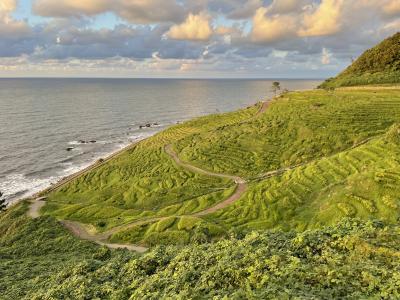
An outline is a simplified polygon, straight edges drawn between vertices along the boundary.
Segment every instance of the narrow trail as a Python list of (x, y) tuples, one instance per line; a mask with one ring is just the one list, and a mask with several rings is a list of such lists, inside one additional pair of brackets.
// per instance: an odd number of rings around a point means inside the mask
[(265, 112), (268, 108), (271, 102), (274, 98), (272, 99), (267, 101), (263, 101), (262, 104), (261, 108), (258, 111), (254, 116), (250, 118), (250, 120), (254, 119), (258, 117)]
[(247, 189), (247, 185), (246, 180), (240, 177), (231, 175), (217, 173), (211, 172), (181, 161), (177, 154), (173, 149), (171, 144), (165, 147), (165, 152), (174, 160), (176, 164), (184, 168), (192, 171), (210, 176), (222, 178), (227, 178), (233, 180), (237, 185), (234, 193), (224, 201), (220, 202), (214, 206), (202, 211), (201, 211), (191, 215), (195, 216), (203, 216), (214, 212), (218, 210), (222, 209), (238, 200), (244, 194)]
[(45, 201), (46, 197), (42, 197), (35, 199), (31, 204), (27, 213), (31, 218), (36, 218), (40, 217), (40, 212), (41, 208), (47, 203)]
[[(106, 242), (112, 235), (122, 230), (126, 230), (136, 226), (146, 224), (165, 219), (172, 216), (160, 217), (138, 220), (130, 223), (117, 226), (107, 231), (101, 233), (91, 232), (88, 227), (81, 223), (73, 221), (65, 220), (60, 221), (61, 224), (76, 236), (81, 239), (91, 241), (109, 248), (116, 249), (127, 249), (131, 251), (135, 251), (141, 253), (147, 251), (147, 247), (129, 244), (118, 244)], [(233, 194), (223, 201), (202, 211), (188, 215), (200, 217), (217, 211), (224, 208), (240, 199), (247, 189), (247, 185), (246, 180), (238, 176), (211, 172), (181, 161), (178, 155), (174, 150), (171, 144), (164, 147), (164, 151), (174, 160), (177, 165), (190, 171), (211, 176), (230, 179), (236, 183), (236, 188)], [(38, 194), (37, 196), (50, 192), (64, 185), (83, 174), (87, 172), (95, 169), (119, 155), (129, 149), (135, 147), (138, 143), (134, 143), (108, 157), (101, 162), (88, 167), (68, 177)], [(40, 210), (45, 204), (46, 197), (42, 197), (34, 199), (27, 214), (34, 219), (40, 217)], [(248, 122), (258, 117), (267, 110), (270, 101), (264, 101), (255, 115), (242, 122)], [(173, 216), (177, 218), (182, 216)]]
[(367, 85), (365, 86), (356, 86), (342, 87), (336, 88), (336, 90), (343, 91), (349, 91), (360, 90), (358, 91), (367, 90), (396, 90), (400, 89), (400, 85), (386, 86), (378, 86), (370, 85), (372, 86)]
[(113, 249), (126, 249), (132, 251), (139, 252), (137, 253), (142, 253), (147, 252), (148, 248), (136, 245), (130, 244), (122, 244), (110, 243), (106, 241), (111, 234), (104, 233), (100, 234), (90, 234), (87, 230), (82, 224), (77, 222), (63, 220), (65, 221), (61, 221), (61, 222), (65, 228), (66, 228), (76, 236), (81, 239), (91, 241), (103, 246)]
[[(147, 224), (163, 220), (170, 217), (181, 217), (184, 215), (174, 215), (176, 216), (156, 217), (138, 220), (117, 226), (105, 232), (96, 232), (86, 225), (78, 222), (66, 220), (59, 221), (62, 225), (80, 239), (91, 241), (103, 246), (114, 249), (127, 249), (131, 251), (135, 251), (141, 253), (147, 251), (147, 248), (138, 245), (109, 243), (108, 239), (115, 233), (132, 228), (136, 226)], [(167, 144), (164, 149), (165, 151), (177, 165), (190, 171), (210, 176), (230, 179), (236, 183), (236, 189), (228, 198), (207, 209), (191, 214), (185, 216), (190, 216), (201, 217), (213, 213), (230, 205), (239, 200), (246, 191), (248, 187), (246, 180), (238, 176), (218, 173), (202, 169), (187, 162), (183, 162), (173, 148), (172, 144)], [(309, 162), (299, 164), (264, 173), (250, 179), (250, 181), (254, 181), (263, 180), (272, 177), (281, 175), (286, 172), (311, 163)], [(109, 157), (101, 163), (95, 165), (75, 174), (50, 189), (52, 190), (63, 185), (84, 173), (88, 171), (96, 168), (130, 148), (133, 148), (138, 143), (135, 143)], [(29, 208), (28, 215), (33, 218), (40, 218), (40, 210), (45, 204), (46, 197), (42, 197), (34, 199)], [(269, 106), (270, 102), (263, 102), (258, 112), (248, 119), (240, 123), (248, 122), (255, 119), (265, 112)], [(358, 147), (375, 138), (370, 137), (352, 146), (348, 150)]]

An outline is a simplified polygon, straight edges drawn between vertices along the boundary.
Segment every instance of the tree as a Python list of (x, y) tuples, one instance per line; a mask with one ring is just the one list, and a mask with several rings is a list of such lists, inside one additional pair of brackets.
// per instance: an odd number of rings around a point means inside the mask
[(3, 199), (3, 195), (4, 195), (0, 190), (0, 212), (1, 212), (5, 211), (6, 207), (6, 202), (4, 201), (6, 201), (4, 197)]
[(281, 90), (280, 82), (273, 82), (272, 84), (271, 91), (274, 92), (275, 96), (276, 96), (279, 90)]

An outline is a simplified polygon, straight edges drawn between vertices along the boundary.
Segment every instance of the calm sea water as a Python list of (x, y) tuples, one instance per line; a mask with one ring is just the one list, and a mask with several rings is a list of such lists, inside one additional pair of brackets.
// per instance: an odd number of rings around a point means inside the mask
[[(0, 79), (0, 190), (11, 201), (30, 195), (87, 166), (99, 158), (107, 155), (135, 141), (149, 136), (177, 122), (212, 113), (232, 111), (270, 97), (271, 80), (183, 80), (161, 79)], [(308, 89), (317, 86), (320, 81), (304, 80), (280, 80), (283, 87), (290, 89)], [(151, 128), (139, 129), (139, 126), (148, 123), (159, 123)]]

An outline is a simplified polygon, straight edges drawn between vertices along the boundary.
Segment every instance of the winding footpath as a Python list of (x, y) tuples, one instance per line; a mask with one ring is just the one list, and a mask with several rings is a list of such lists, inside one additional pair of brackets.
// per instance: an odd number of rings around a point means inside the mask
[[(114, 249), (127, 249), (131, 251), (135, 251), (141, 253), (146, 252), (148, 248), (137, 245), (112, 243), (108, 242), (109, 238), (118, 232), (130, 229), (134, 227), (160, 221), (172, 217), (183, 217), (184, 215), (177, 215), (173, 216), (156, 217), (138, 220), (117, 226), (105, 232), (96, 232), (94, 228), (91, 231), (90, 226), (75, 221), (63, 220), (59, 222), (73, 234), (81, 239), (91, 241), (103, 246)], [(195, 213), (185, 215), (187, 216), (201, 217), (213, 213), (226, 207), (232, 204), (241, 198), (243, 194), (247, 191), (248, 186), (246, 180), (238, 176), (212, 172), (212, 171), (202, 169), (187, 162), (183, 162), (173, 148), (172, 143), (165, 146), (164, 150), (177, 165), (192, 172), (198, 173), (210, 176), (228, 179), (232, 180), (236, 185), (235, 191), (226, 199), (211, 207)], [(67, 183), (77, 177), (88, 171), (96, 168), (120, 154), (127, 149), (133, 148), (138, 143), (135, 143), (109, 157), (104, 161), (77, 173), (45, 191), (48, 192)], [(304, 163), (298, 164), (261, 174), (250, 179), (252, 181), (262, 180), (276, 176), (279, 176), (286, 172), (303, 166), (310, 163), (310, 161)], [(40, 210), (46, 203), (46, 197), (38, 197), (32, 201), (27, 214), (32, 218), (36, 218), (40, 217)], [(263, 102), (260, 108), (255, 115), (246, 120), (241, 123), (252, 121), (261, 115), (269, 107), (269, 102)], [(356, 148), (366, 143), (376, 137), (370, 137), (352, 146), (349, 150)]]
[[(91, 231), (90, 226), (78, 222), (66, 220), (59, 221), (63, 226), (80, 239), (91, 241), (103, 246), (113, 249), (126, 249), (140, 253), (143, 253), (149, 249), (138, 245), (112, 243), (108, 242), (110, 237), (118, 232), (130, 229), (134, 227), (160, 221), (172, 217), (183, 217), (184, 215), (177, 215), (173, 216), (156, 217), (138, 220), (117, 226), (105, 232), (96, 232), (94, 228)], [(213, 213), (226, 207), (232, 204), (241, 198), (243, 194), (247, 191), (248, 185), (245, 179), (238, 176), (212, 172), (212, 171), (202, 169), (187, 162), (183, 162), (173, 148), (172, 143), (165, 146), (164, 150), (177, 165), (192, 172), (198, 173), (210, 176), (228, 179), (232, 180), (236, 185), (235, 191), (226, 199), (211, 207), (195, 213), (185, 215), (187, 216), (201, 217)], [(135, 143), (109, 157), (105, 160), (81, 171), (67, 178), (44, 192), (48, 192), (67, 183), (86, 172), (96, 168), (120, 154), (125, 150), (133, 148), (138, 143)], [(250, 179), (252, 181), (262, 180), (276, 176), (279, 176), (286, 172), (303, 166), (311, 162), (307, 162), (287, 167), (261, 174)], [(32, 218), (36, 218), (40, 217), (40, 210), (46, 203), (46, 197), (38, 197), (32, 201), (27, 214)], [(263, 102), (257, 113), (248, 119), (241, 122), (242, 123), (252, 121), (261, 115), (269, 107), (269, 102)], [(370, 137), (352, 146), (349, 150), (356, 148), (366, 143), (376, 137)]]
[(227, 206), (233, 203), (239, 199), (244, 193), (247, 189), (247, 185), (246, 181), (241, 177), (223, 174), (211, 172), (181, 161), (177, 154), (173, 149), (171, 144), (165, 147), (165, 151), (175, 162), (179, 166), (193, 172), (215, 177), (224, 178), (230, 179), (235, 182), (237, 186), (234, 193), (224, 201), (220, 202), (214, 206), (202, 211), (192, 214), (192, 216), (202, 216), (210, 214)]
[[(120, 231), (129, 229), (133, 227), (158, 221), (165, 219), (172, 216), (160, 217), (144, 219), (121, 225), (101, 233), (91, 232), (88, 227), (81, 223), (67, 220), (60, 221), (61, 224), (76, 236), (81, 239), (91, 241), (109, 248), (116, 249), (127, 249), (131, 251), (135, 251), (141, 253), (147, 251), (147, 248), (141, 246), (129, 244), (118, 244), (106, 242), (112, 235)], [(189, 215), (199, 217), (210, 214), (224, 208), (240, 199), (247, 189), (247, 185), (246, 180), (238, 176), (211, 172), (192, 165), (189, 163), (181, 161), (178, 155), (174, 150), (171, 144), (164, 147), (165, 151), (177, 165), (190, 171), (210, 176), (229, 179), (236, 183), (236, 188), (232, 195), (223, 201), (218, 203), (214, 206), (207, 208), (205, 210)], [(66, 178), (42, 192), (38, 194), (36, 199), (32, 200), (28, 213), (31, 218), (36, 218), (40, 217), (40, 210), (45, 204), (46, 197), (40, 197), (38, 196), (52, 191), (66, 184), (81, 175), (87, 172), (95, 169), (114, 158), (125, 151), (134, 147), (138, 143), (134, 143), (108, 157), (104, 160), (80, 171)], [(248, 122), (258, 117), (265, 112), (269, 105), (269, 101), (264, 101), (256, 114), (243, 122)], [(277, 174), (281, 174), (278, 169)]]

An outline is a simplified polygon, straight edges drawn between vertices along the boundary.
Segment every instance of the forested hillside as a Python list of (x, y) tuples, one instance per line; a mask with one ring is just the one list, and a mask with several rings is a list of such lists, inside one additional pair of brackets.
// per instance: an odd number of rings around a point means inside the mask
[(368, 85), (372, 84), (376, 85), (395, 84), (400, 84), (400, 32), (388, 38), (375, 47), (370, 49), (365, 52), (344, 71), (336, 77), (328, 80), (320, 86), (324, 88), (332, 88), (346, 86)]

